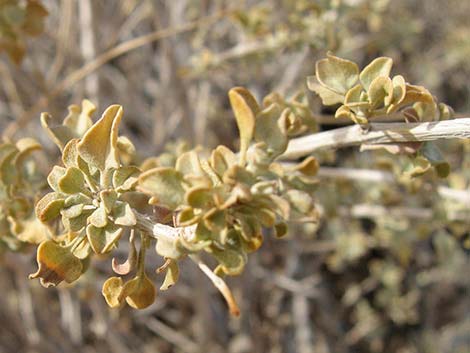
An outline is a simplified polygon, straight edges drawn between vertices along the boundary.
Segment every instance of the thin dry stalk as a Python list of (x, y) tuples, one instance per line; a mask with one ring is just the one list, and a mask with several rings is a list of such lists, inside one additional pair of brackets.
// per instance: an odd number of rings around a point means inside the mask
[(281, 158), (285, 159), (294, 159), (308, 155), (320, 149), (335, 148), (366, 144), (380, 144), (406, 142), (427, 141), (431, 141), (443, 139), (470, 139), (470, 118), (462, 118), (443, 121), (419, 123), (371, 123), (366, 129), (362, 126), (358, 125), (350, 126), (314, 134), (298, 138), (291, 140), (286, 151)]
[(180, 26), (160, 30), (129, 40), (114, 47), (103, 53), (90, 62), (87, 63), (67, 76), (48, 92), (48, 94), (42, 97), (24, 114), (15, 122), (12, 122), (5, 131), (4, 136), (9, 137), (13, 136), (18, 130), (23, 127), (43, 108), (48, 104), (49, 100), (55, 97), (64, 91), (70, 88), (111, 60), (140, 47), (144, 46), (156, 41), (190, 31), (202, 25), (206, 25), (216, 21), (230, 14), (234, 10), (224, 10), (213, 15), (204, 17), (194, 21), (189, 22)]

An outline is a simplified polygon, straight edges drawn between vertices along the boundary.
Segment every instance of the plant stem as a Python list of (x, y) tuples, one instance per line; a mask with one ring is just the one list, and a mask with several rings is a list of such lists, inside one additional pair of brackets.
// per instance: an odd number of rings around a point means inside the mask
[[(155, 223), (150, 219), (134, 210), (137, 220), (137, 227), (158, 241), (158, 239), (166, 238), (170, 240), (174, 240), (180, 236), (190, 239), (194, 234), (195, 230), (195, 226), (183, 227), (174, 227), (158, 223)], [(200, 257), (195, 254), (189, 254), (189, 257), (210, 280), (223, 296), (227, 303), (230, 313), (235, 316), (239, 316), (240, 312), (232, 293), (230, 289), (222, 278), (218, 276), (204, 263)]]
[(308, 155), (317, 150), (328, 148), (337, 148), (365, 144), (380, 144), (406, 142), (429, 141), (444, 139), (470, 139), (470, 118), (462, 118), (435, 122), (415, 123), (371, 123), (366, 131), (363, 126), (358, 125), (350, 126), (313, 134), (291, 140), (286, 151), (281, 157), (281, 159), (294, 159)]

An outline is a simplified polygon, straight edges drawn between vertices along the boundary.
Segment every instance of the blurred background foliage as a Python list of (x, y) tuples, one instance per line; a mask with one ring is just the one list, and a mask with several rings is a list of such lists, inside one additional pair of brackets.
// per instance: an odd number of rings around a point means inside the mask
[[(287, 238), (280, 240), (267, 238), (262, 250), (251, 256), (244, 275), (229, 280), (242, 309), (241, 319), (230, 318), (223, 300), (198, 270), (189, 265), (182, 268), (180, 284), (159, 297), (154, 305), (143, 311), (108, 309), (100, 293), (102, 282), (111, 269), (108, 262), (95, 260), (91, 270), (75, 285), (46, 290), (26, 278), (34, 269), (34, 251), (4, 252), (0, 260), (0, 352), (288, 352), (465, 353), (470, 351), (470, 279), (469, 275), (470, 221), (469, 211), (470, 141), (451, 141), (438, 143), (451, 166), (451, 174), (445, 181), (430, 173), (419, 179), (407, 178), (408, 158), (352, 148), (318, 153), (320, 186), (314, 195), (323, 215), (319, 226), (293, 226)], [(5, 141), (16, 141), (28, 135), (38, 139), (45, 149), (36, 156), (44, 176), (60, 155), (40, 128), (39, 112), (47, 110), (60, 122), (68, 105), (88, 98), (102, 109), (113, 102), (125, 106), (122, 132), (133, 141), (141, 158), (182, 151), (189, 146), (237, 146), (237, 131), (226, 93), (232, 86), (246, 86), (260, 99), (274, 91), (285, 101), (301, 96), (307, 101), (320, 131), (344, 124), (331, 118), (332, 110), (321, 107), (319, 98), (307, 92), (305, 77), (314, 73), (314, 63), (330, 50), (363, 66), (379, 55), (390, 56), (394, 61), (394, 72), (403, 74), (409, 81), (424, 86), (463, 117), (470, 112), (470, 27), (468, 19), (470, 2), (455, 0), (317, 0), (224, 1), (220, 0), (40, 1), (0, 1), (0, 126)], [(149, 262), (149, 269), (161, 265)]]

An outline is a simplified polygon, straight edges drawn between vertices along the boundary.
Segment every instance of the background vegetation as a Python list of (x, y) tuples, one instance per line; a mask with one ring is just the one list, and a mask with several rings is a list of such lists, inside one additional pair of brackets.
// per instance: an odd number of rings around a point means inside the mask
[[(154, 305), (142, 311), (108, 309), (99, 291), (110, 270), (109, 262), (94, 260), (90, 271), (74, 285), (45, 290), (36, 282), (25, 280), (35, 269), (33, 249), (26, 248), (20, 253), (3, 252), (0, 262), (0, 352), (299, 352), (335, 352), (464, 353), (470, 351), (470, 279), (468, 275), (470, 239), (470, 145), (468, 140), (438, 143), (451, 167), (451, 175), (443, 181), (431, 172), (418, 179), (407, 177), (410, 159), (377, 151), (359, 152), (356, 147), (318, 153), (320, 186), (314, 195), (324, 214), (319, 225), (294, 227), (284, 240), (267, 238), (261, 250), (251, 256), (244, 274), (228, 280), (241, 307), (241, 318), (231, 318), (220, 295), (193, 265), (182, 266), (180, 284), (160, 295)], [(334, 111), (322, 106), (318, 97), (306, 90), (306, 76), (314, 74), (314, 63), (330, 50), (363, 66), (382, 54), (394, 59), (394, 72), (403, 74), (410, 82), (423, 85), (441, 101), (451, 105), (459, 116), (469, 116), (470, 108), (470, 27), (468, 23), (470, 3), (463, 1), (415, 0), (221, 1), (214, 0), (140, 1), (43, 0), (48, 15), (36, 9), (33, 28), (22, 26), (14, 33), (2, 30), (0, 38), (0, 128), (6, 140), (34, 136), (45, 148), (37, 157), (45, 176), (60, 154), (40, 127), (39, 112), (48, 110), (58, 123), (66, 114), (67, 106), (88, 97), (101, 110), (113, 103), (124, 105), (125, 114), (120, 131), (134, 142), (141, 158), (184, 149), (184, 145), (211, 147), (222, 144), (235, 148), (238, 135), (226, 92), (234, 86), (246, 86), (260, 99), (274, 91), (287, 98), (304, 93), (321, 131), (350, 123), (330, 116)], [(156, 258), (149, 268), (161, 266)], [(45, 20), (45, 31), (41, 33), (40, 22)]]

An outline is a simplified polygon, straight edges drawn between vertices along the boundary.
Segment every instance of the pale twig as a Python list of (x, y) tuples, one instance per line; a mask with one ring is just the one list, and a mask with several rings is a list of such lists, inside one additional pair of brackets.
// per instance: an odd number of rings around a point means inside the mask
[(70, 37), (72, 18), (74, 10), (74, 0), (64, 0), (60, 2), (60, 17), (57, 34), (56, 44), (56, 54), (48, 72), (46, 75), (46, 81), (51, 83), (56, 81), (59, 73), (63, 66), (65, 60), (67, 48), (71, 42)]
[[(78, 3), (79, 9), (80, 37), (80, 49), (85, 62), (92, 62), (96, 55), (95, 50), (95, 42), (93, 28), (93, 14), (91, 2), (90, 0), (82, 0)], [(90, 98), (95, 104), (99, 105), (98, 96), (99, 83), (97, 73), (89, 75), (85, 78), (85, 88), (86, 96)]]
[(5, 136), (11, 136), (20, 128), (27, 124), (42, 108), (46, 106), (49, 100), (55, 97), (62, 92), (70, 88), (78, 82), (83, 79), (109, 61), (133, 50), (159, 40), (193, 30), (201, 25), (213, 22), (231, 13), (234, 10), (224, 10), (213, 15), (189, 22), (180, 26), (158, 30), (154, 32), (134, 38), (118, 45), (108, 50), (97, 57), (80, 68), (74, 71), (66, 77), (42, 97), (24, 114), (15, 122), (10, 124), (5, 132)]
[(24, 113), (24, 105), (22, 101), (16, 85), (10, 70), (4, 62), (0, 61), (0, 76), (2, 79), (2, 86), (5, 93), (8, 98), (8, 104), (12, 113), (17, 116)]
[(234, 316), (240, 316), (240, 311), (233, 295), (230, 289), (222, 278), (218, 276), (196, 255), (193, 254), (189, 256), (198, 266), (203, 273), (209, 278), (216, 288), (217, 288), (224, 298), (229, 308), (229, 312)]
[(294, 139), (290, 141), (286, 152), (282, 155), (281, 159), (293, 159), (308, 155), (318, 150), (328, 148), (337, 148), (365, 144), (380, 144), (404, 142), (429, 141), (444, 139), (466, 139), (470, 138), (470, 118), (462, 118), (436, 122), (414, 123), (371, 123), (367, 129), (359, 125), (350, 126), (314, 134)]
[[(137, 227), (144, 231), (152, 237), (156, 239), (164, 239), (174, 241), (176, 238), (181, 237), (190, 240), (195, 236), (196, 225), (187, 227), (174, 227), (154, 222), (147, 217), (134, 211), (137, 218)], [(240, 311), (231, 291), (223, 279), (215, 274), (202, 260), (202, 259), (195, 254), (190, 254), (189, 257), (210, 280), (223, 296), (227, 303), (230, 313), (235, 316), (239, 316)]]
[(313, 342), (313, 337), (314, 331), (312, 327), (312, 323), (309, 316), (310, 310), (310, 306), (307, 298), (300, 294), (295, 294), (293, 298), (292, 305), (292, 314), (295, 321), (295, 340), (297, 348), (297, 352), (302, 353), (314, 353)]
[[(362, 182), (372, 182), (395, 183), (396, 179), (391, 172), (369, 169), (339, 168), (325, 167), (321, 167), (317, 175), (322, 178), (331, 178), (344, 179)], [(437, 192), (440, 197), (465, 204), (470, 207), (470, 190), (462, 190), (450, 188), (446, 186), (437, 186)]]

